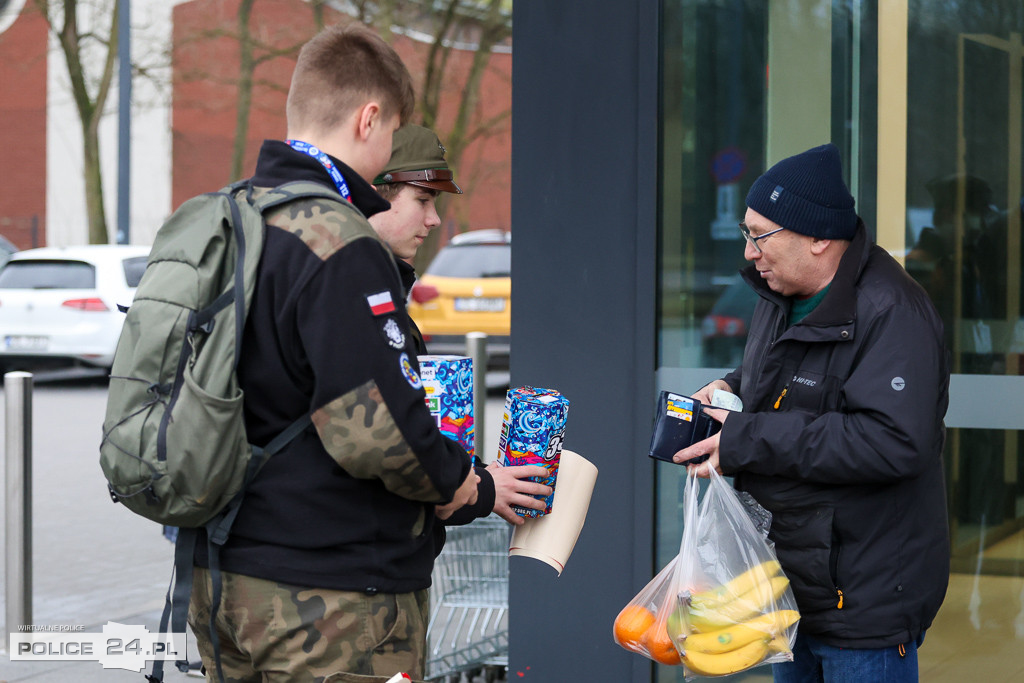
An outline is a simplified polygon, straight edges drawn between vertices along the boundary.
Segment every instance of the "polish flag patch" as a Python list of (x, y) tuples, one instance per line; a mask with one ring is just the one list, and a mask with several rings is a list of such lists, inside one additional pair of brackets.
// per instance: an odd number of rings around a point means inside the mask
[(374, 316), (378, 316), (393, 313), (396, 309), (390, 291), (385, 290), (381, 292), (367, 296), (367, 301)]

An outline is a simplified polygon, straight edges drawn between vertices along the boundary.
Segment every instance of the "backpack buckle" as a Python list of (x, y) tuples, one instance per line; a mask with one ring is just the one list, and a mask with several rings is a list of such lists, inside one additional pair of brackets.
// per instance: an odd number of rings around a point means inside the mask
[(147, 504), (151, 505), (155, 505), (159, 504), (160, 500), (153, 489), (152, 485), (145, 487), (143, 493), (144, 493)]
[(111, 498), (112, 502), (116, 504), (121, 502), (119, 497), (112, 485), (108, 483), (108, 492)]

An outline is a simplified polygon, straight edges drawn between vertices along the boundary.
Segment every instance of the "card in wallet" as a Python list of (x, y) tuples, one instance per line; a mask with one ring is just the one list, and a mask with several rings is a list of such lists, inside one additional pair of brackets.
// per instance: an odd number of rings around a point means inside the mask
[[(666, 391), (662, 391), (659, 398), (656, 419), (649, 453), (650, 457), (670, 462), (675, 453), (720, 431), (721, 424), (703, 412), (703, 404), (696, 399)], [(694, 464), (702, 462), (707, 459), (706, 455), (688, 461), (686, 464)]]

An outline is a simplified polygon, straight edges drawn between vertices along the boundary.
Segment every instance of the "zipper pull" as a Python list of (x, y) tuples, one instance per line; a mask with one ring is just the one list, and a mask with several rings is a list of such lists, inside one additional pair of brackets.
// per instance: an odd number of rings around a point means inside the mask
[(838, 599), (837, 609), (842, 609), (843, 607), (844, 598), (842, 590), (838, 589), (837, 590), (838, 595), (839, 601)]
[(778, 397), (773, 406), (774, 410), (779, 410), (782, 402), (788, 391), (789, 384), (787, 383)]

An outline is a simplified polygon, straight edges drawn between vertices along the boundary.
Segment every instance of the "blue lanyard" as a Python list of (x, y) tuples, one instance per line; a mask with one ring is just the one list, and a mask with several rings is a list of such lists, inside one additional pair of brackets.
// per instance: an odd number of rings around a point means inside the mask
[(297, 140), (288, 140), (286, 141), (294, 150), (307, 154), (316, 159), (327, 171), (342, 197), (351, 202), (351, 194), (345, 179), (327, 154), (318, 148), (308, 143)]

